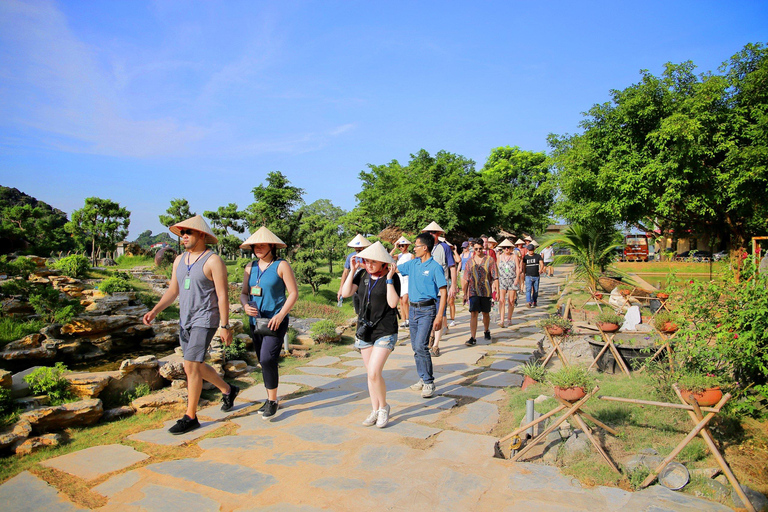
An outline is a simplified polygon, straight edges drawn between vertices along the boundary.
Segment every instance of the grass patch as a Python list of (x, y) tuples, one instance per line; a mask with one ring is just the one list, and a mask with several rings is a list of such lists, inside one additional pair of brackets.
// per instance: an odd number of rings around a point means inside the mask
[(140, 256), (128, 256), (124, 255), (119, 257), (115, 261), (118, 266), (110, 268), (125, 269), (130, 269), (139, 266), (154, 266), (154, 257), (146, 255)]
[(43, 320), (22, 320), (11, 317), (3, 316), (0, 320), (0, 347), (8, 343), (22, 338), (30, 334), (35, 333), (47, 325)]
[[(668, 261), (664, 262), (615, 262), (616, 268), (622, 271), (632, 273), (658, 273), (662, 274), (677, 273), (709, 273), (710, 269), (710, 264), (706, 262), (673, 262)], [(712, 262), (712, 272), (715, 273), (727, 270), (728, 266), (728, 262), (724, 261)]]

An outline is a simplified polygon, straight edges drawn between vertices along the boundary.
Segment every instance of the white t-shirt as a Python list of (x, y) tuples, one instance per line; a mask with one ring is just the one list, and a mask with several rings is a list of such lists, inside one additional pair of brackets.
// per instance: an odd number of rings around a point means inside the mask
[(540, 254), (542, 255), (544, 263), (545, 262), (549, 262), (553, 261), (553, 251), (552, 247), (546, 247), (546, 248), (542, 250)]

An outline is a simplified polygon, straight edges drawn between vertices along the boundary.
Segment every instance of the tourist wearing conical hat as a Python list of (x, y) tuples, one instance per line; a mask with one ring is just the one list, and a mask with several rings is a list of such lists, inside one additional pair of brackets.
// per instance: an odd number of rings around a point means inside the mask
[[(398, 273), (401, 287), (400, 296), (400, 311), (403, 321), (401, 327), (407, 328), (409, 325), (408, 281), (408, 277)], [(393, 258), (397, 258), (395, 263), (399, 264), (413, 259), (413, 254), (409, 252), (410, 241), (402, 235), (395, 243), (395, 246), (390, 253)]]
[[(434, 244), (431, 255), (434, 260), (443, 268), (444, 274), (447, 284), (447, 294), (446, 309), (449, 299), (455, 298), (457, 282), (456, 263), (453, 258), (452, 251), (446, 242), (438, 240), (445, 232), (437, 223), (433, 221), (425, 227), (422, 231), (430, 234), (434, 240)], [(440, 355), (440, 350), (439, 345), (448, 323), (444, 321), (440, 328), (434, 331), (434, 336), (430, 344), (431, 355), (437, 357)], [(442, 312), (441, 318), (445, 319), (446, 310)]]
[[(341, 288), (350, 271), (350, 266), (351, 260), (358, 253), (371, 245), (371, 242), (366, 239), (363, 235), (358, 234), (346, 245), (354, 249), (354, 251), (348, 254), (346, 258), (339, 288), (337, 295), (337, 300), (341, 302), (342, 298)], [(358, 259), (358, 268), (361, 262)], [(357, 304), (355, 304), (355, 309), (357, 312)]]
[(508, 325), (511, 325), (511, 319), (517, 299), (517, 293), (519, 289), (520, 275), (518, 268), (517, 259), (513, 253), (514, 245), (508, 238), (497, 246), (503, 250), (502, 254), (498, 258), (497, 262), (499, 274), (499, 326), (503, 328)]
[[(389, 356), (394, 349), (398, 338), (397, 311), (401, 291), (395, 261), (379, 241), (360, 252), (351, 262), (351, 271), (342, 287), (343, 296), (348, 297), (354, 294), (358, 296), (360, 308), (355, 338), (355, 347), (360, 350), (367, 374), (368, 387), (373, 410), (363, 422), (363, 426), (385, 427), (389, 421), (390, 407), (386, 400), (386, 384), (382, 376), (383, 368)], [(362, 262), (361, 272), (357, 272), (358, 267), (358, 257)]]
[(185, 433), (200, 427), (196, 414), (204, 380), (216, 386), (222, 393), (222, 411), (230, 410), (239, 391), (237, 386), (227, 384), (212, 367), (203, 362), (213, 337), (218, 331), (224, 344), (229, 346), (232, 341), (232, 332), (229, 322), (229, 310), (227, 269), (220, 257), (207, 248), (206, 244), (217, 244), (217, 239), (200, 214), (169, 227), (170, 231), (180, 237), (186, 251), (175, 258), (169, 287), (160, 300), (143, 318), (144, 325), (150, 325), (157, 315), (179, 298), (179, 335), (184, 361), (184, 369), (187, 377), (188, 401), (186, 413), (168, 432), (176, 435)]
[[(298, 298), (298, 289), (292, 268), (288, 262), (277, 257), (276, 249), (286, 248), (286, 244), (266, 227), (261, 227), (240, 246), (241, 249), (250, 249), (258, 260), (246, 264), (240, 300), (245, 312), (249, 317), (250, 332), (259, 361), (267, 394), (267, 399), (258, 411), (264, 420), (272, 420), (279, 408), (277, 391), (279, 382), (278, 365), (279, 357), (289, 322), (289, 313)], [(266, 330), (262, 330), (258, 319), (269, 319)]]

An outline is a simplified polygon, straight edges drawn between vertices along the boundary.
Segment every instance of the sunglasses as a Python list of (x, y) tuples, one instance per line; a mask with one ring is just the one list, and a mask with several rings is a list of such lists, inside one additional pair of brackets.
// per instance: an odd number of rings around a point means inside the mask
[(180, 235), (183, 236), (188, 235), (192, 235), (196, 233), (196, 231), (187, 229), (183, 229), (181, 230), (180, 231)]

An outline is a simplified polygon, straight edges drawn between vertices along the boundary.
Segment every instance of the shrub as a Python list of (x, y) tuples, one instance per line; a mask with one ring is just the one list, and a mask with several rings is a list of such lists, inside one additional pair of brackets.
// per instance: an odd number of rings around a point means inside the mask
[(538, 382), (545, 382), (547, 375), (547, 369), (540, 363), (535, 361), (530, 363), (526, 363), (522, 368), (520, 372), (523, 375), (529, 377), (534, 380)]
[(0, 415), (5, 415), (13, 411), (15, 403), (11, 395), (11, 390), (0, 386)]
[(340, 337), (336, 332), (336, 326), (334, 322), (328, 319), (323, 319), (313, 324), (311, 328), (311, 337), (317, 341), (327, 341), (336, 340)]
[(122, 392), (122, 403), (127, 405), (136, 399), (150, 394), (152, 391), (150, 387), (147, 383), (139, 383), (135, 388), (127, 390)]
[(610, 323), (620, 325), (622, 325), (624, 321), (624, 317), (612, 311), (605, 311), (598, 314), (595, 318), (595, 323)]
[(224, 346), (224, 351), (225, 357), (227, 361), (234, 360), (241, 360), (245, 358), (247, 350), (244, 342), (236, 338), (234, 338), (229, 346)]
[(245, 267), (248, 263), (252, 261), (252, 260), (253, 259), (249, 258), (242, 257), (237, 259), (236, 264), (236, 268), (242, 271), (243, 271)]
[(135, 287), (127, 280), (119, 276), (112, 276), (102, 281), (99, 285), (99, 290), (107, 294), (112, 294), (118, 292), (130, 292), (135, 290)]
[(665, 311), (657, 313), (653, 320), (656, 328), (663, 331), (666, 323), (676, 324), (679, 328), (680, 324), (680, 320), (678, 316), (673, 314)]
[(679, 387), (682, 389), (696, 393), (704, 392), (707, 389), (719, 386), (723, 384), (723, 379), (713, 374), (707, 374), (694, 371), (683, 371), (678, 374), (676, 379)]
[(20, 320), (10, 317), (5, 316), (0, 319), (0, 346), (11, 341), (20, 339), (27, 335), (35, 333), (46, 326), (46, 322), (38, 320)]
[(70, 255), (55, 262), (52, 266), (53, 268), (61, 271), (67, 276), (75, 278), (84, 276), (87, 271), (92, 267), (89, 259), (82, 255)]
[(28, 383), (33, 394), (45, 394), (49, 396), (52, 404), (58, 404), (70, 398), (69, 387), (69, 382), (63, 377), (67, 371), (66, 367), (61, 363), (56, 363), (55, 367), (42, 367), (36, 369), (24, 377), (24, 381)]
[(9, 261), (7, 255), (0, 256), (0, 274), (4, 274), (13, 277), (18, 276), (27, 279), (32, 272), (36, 269), (36, 264), (31, 259), (21, 256)]
[(66, 323), (83, 310), (83, 307), (79, 301), (63, 298), (60, 293), (49, 285), (37, 286), (30, 294), (29, 299), (30, 304), (43, 321), (59, 323)]
[(546, 329), (548, 327), (561, 327), (566, 333), (570, 331), (572, 327), (571, 321), (559, 315), (551, 315), (548, 317), (543, 319), (538, 322), (539, 327)]
[(566, 366), (555, 372), (548, 374), (547, 380), (552, 386), (562, 388), (581, 387), (588, 391), (594, 386), (594, 378), (584, 367), (578, 366)]

